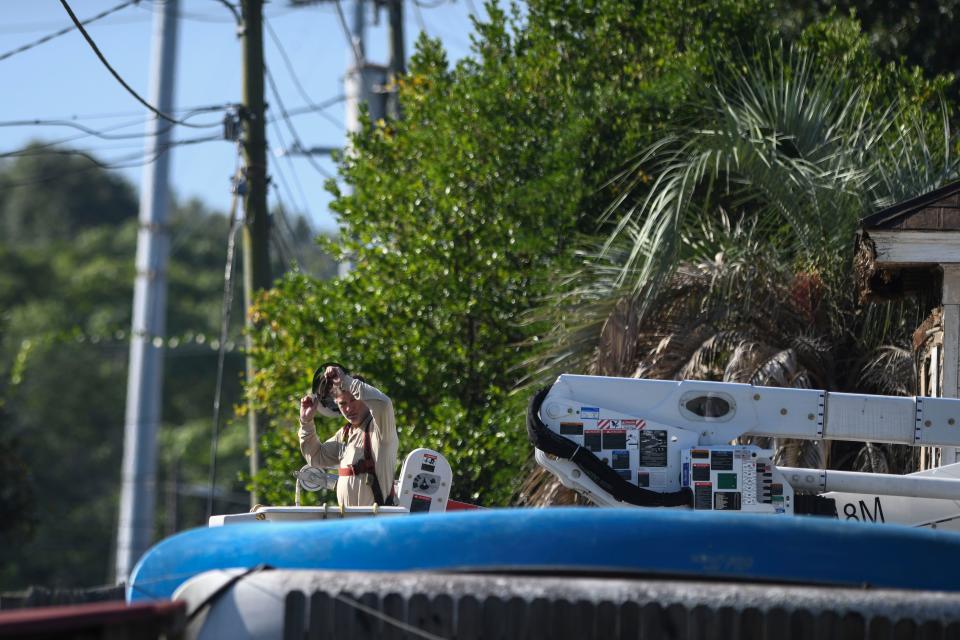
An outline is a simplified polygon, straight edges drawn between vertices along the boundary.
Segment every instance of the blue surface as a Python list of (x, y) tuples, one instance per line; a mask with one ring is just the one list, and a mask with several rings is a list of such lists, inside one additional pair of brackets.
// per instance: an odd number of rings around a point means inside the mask
[(910, 528), (898, 525), (843, 522), (834, 519), (650, 509), (552, 508), (548, 509), (505, 509), (293, 523), (257, 523), (190, 530), (166, 539), (147, 552), (132, 572), (127, 597), (131, 602), (170, 597), (184, 581), (206, 570), (255, 566), (264, 562), (276, 568), (387, 571), (422, 570), (567, 570), (703, 578), (719, 578), (817, 584), (960, 591), (960, 534)]

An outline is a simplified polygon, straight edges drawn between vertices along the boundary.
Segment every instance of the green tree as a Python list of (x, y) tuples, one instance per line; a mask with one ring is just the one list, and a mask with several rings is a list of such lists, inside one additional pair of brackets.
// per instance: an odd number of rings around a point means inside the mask
[(369, 122), (353, 141), (354, 152), (342, 159), (341, 173), (351, 192), (333, 190), (341, 224), (340, 244), (330, 250), (355, 265), (348, 277), (325, 284), (299, 275), (286, 278), (258, 303), (256, 340), (259, 375), (250, 392), (271, 421), (262, 446), (266, 467), (256, 483), (268, 501), (289, 503), (293, 492), (292, 471), (302, 464), (296, 441), (296, 399), (308, 388), (311, 370), (324, 360), (337, 360), (373, 379), (396, 401), (403, 451), (421, 445), (439, 449), (451, 459), (455, 472), (454, 497), (490, 504), (507, 504), (529, 453), (523, 423), (525, 397), (510, 394), (524, 373), (519, 369), (536, 328), (521, 324), (521, 316), (554, 287), (555, 274), (569, 267), (579, 234), (597, 229), (596, 213), (608, 197), (603, 187), (634, 151), (622, 141), (646, 142), (666, 120), (683, 114), (696, 68), (710, 64), (709, 50), (765, 31), (767, 8), (760, 2), (629, 3), (603, 0), (582, 3), (530, 2), (524, 15), (488, 5), (489, 21), (475, 24), (474, 55), (450, 67), (439, 43), (422, 37), (400, 88), (404, 117), (400, 122)]
[[(124, 410), (136, 231), (136, 204), (130, 184), (61, 150), (36, 147), (0, 168), (0, 219), (6, 224), (18, 219), (24, 223), (0, 234), (0, 477), (2, 499), (8, 525), (0, 555), (0, 591), (33, 585), (72, 586), (102, 584), (111, 580), (123, 440)], [(228, 219), (194, 201), (175, 206), (170, 218), (171, 248), (168, 276), (167, 335), (158, 481), (158, 534), (205, 522), (211, 423), (223, 295)], [(238, 474), (245, 466), (245, 427), (234, 423), (230, 408), (239, 398), (244, 363), (239, 348), (243, 296), (235, 295), (224, 379), (224, 424), (219, 455), (217, 511), (238, 509), (243, 486)], [(319, 249), (308, 241), (296, 248), (317, 255)]]
[[(851, 391), (908, 390), (911, 385), (889, 378), (890, 342), (902, 344), (924, 317), (932, 301), (859, 306), (853, 287), (853, 235), (861, 216), (955, 180), (960, 170), (946, 112), (934, 98), (944, 79), (927, 80), (913, 70), (884, 66), (871, 55), (855, 21), (835, 21), (811, 27), (798, 46), (758, 48), (753, 54), (728, 56), (698, 83), (708, 89), (698, 96), (689, 121), (672, 123), (665, 136), (647, 147), (617, 183), (621, 191), (608, 211), (616, 224), (568, 280), (572, 285), (542, 312), (554, 325), (536, 362), (547, 371), (559, 369), (669, 379), (690, 378)], [(819, 447), (781, 441), (779, 455), (784, 462), (816, 467), (825, 462)], [(545, 496), (554, 490), (551, 484), (531, 480), (530, 487)], [(833, 464), (851, 465), (842, 445), (836, 448)], [(581, 319), (575, 328), (566, 321), (570, 316)]]

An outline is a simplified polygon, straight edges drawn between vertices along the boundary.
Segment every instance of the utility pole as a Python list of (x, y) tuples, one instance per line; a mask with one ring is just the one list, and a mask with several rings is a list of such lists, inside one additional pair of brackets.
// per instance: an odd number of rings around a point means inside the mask
[[(145, 158), (158, 158), (145, 166), (140, 197), (136, 268), (126, 401), (121, 495), (116, 548), (115, 575), (117, 581), (125, 581), (134, 565), (153, 540), (156, 481), (156, 433), (160, 417), (163, 368), (163, 346), (154, 344), (153, 339), (165, 337), (166, 301), (166, 274), (169, 252), (167, 217), (169, 200), (168, 196), (169, 146), (172, 126), (156, 117), (147, 122)], [(154, 4), (150, 100), (163, 113), (172, 113), (173, 105), (177, 26), (177, 0)]]
[(387, 107), (386, 111), (389, 118), (393, 120), (399, 120), (401, 116), (398, 81), (400, 76), (405, 74), (405, 51), (403, 21), (403, 0), (387, 0), (389, 16), (389, 50), (390, 54), (388, 66), (388, 80), (389, 92), (387, 96)]
[[(242, 135), (241, 144), (244, 168), (245, 189), (244, 204), (244, 223), (242, 233), (243, 273), (246, 338), (246, 379), (249, 386), (256, 370), (252, 356), (252, 320), (249, 312), (258, 291), (269, 289), (272, 281), (269, 260), (269, 224), (267, 198), (264, 84), (264, 67), (262, 11), (263, 0), (241, 0), (243, 24), (242, 39), (243, 72), (242, 89)], [(258, 471), (258, 417), (252, 402), (248, 401), (248, 434), (250, 454), (249, 470), (252, 478)], [(250, 494), (251, 506), (257, 504), (257, 495), (255, 490)]]
[(348, 137), (360, 130), (360, 105), (366, 101), (369, 93), (365, 75), (366, 60), (364, 36), (365, 28), (365, 0), (354, 0), (353, 7), (353, 23), (351, 27), (350, 41), (347, 51), (347, 69), (344, 77), (345, 117), (346, 132)]

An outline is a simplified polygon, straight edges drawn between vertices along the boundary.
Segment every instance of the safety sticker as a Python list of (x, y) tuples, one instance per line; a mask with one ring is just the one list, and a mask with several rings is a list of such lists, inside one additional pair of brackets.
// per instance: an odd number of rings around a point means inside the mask
[(587, 449), (594, 452), (602, 450), (602, 442), (601, 431), (597, 430), (586, 430), (583, 432), (584, 438), (584, 442), (583, 446)]
[(583, 422), (560, 422), (560, 435), (583, 435)]
[(588, 420), (595, 420), (599, 418), (599, 414), (600, 410), (598, 407), (587, 407), (583, 406), (585, 407), (581, 407), (580, 414), (581, 419)]
[(685, 461), (682, 465), (682, 486), (687, 487), (690, 485), (689, 470), (690, 472), (690, 463)]
[(606, 430), (602, 430), (602, 449), (626, 449), (626, 430)]
[(712, 484), (708, 482), (696, 482), (694, 488), (694, 510), (712, 510), (713, 506), (712, 493)]
[(599, 419), (597, 422), (597, 426), (602, 429), (619, 429), (621, 425), (619, 419), (612, 419), (608, 418), (606, 419)]
[(721, 492), (719, 491), (714, 494), (714, 510), (741, 510), (741, 492)]
[(625, 428), (640, 429), (644, 429), (646, 425), (645, 420), (639, 419), (621, 419), (621, 426)]
[(697, 464), (696, 462), (693, 466), (693, 471), (692, 476), (694, 481), (710, 481), (711, 478), (710, 473), (710, 464)]
[(639, 487), (646, 488), (650, 487), (650, 472), (638, 472), (638, 481), (637, 483)]
[(437, 456), (435, 455), (424, 453), (423, 458), (421, 465), (421, 471), (435, 472), (435, 468), (436, 464)]
[(629, 469), (630, 463), (630, 458), (629, 451), (625, 450), (615, 450), (611, 452), (612, 460), (612, 467), (615, 469)]
[(431, 497), (414, 494), (413, 493), (410, 510), (411, 513), (418, 512), (425, 512), (430, 510), (430, 505), (432, 501)]

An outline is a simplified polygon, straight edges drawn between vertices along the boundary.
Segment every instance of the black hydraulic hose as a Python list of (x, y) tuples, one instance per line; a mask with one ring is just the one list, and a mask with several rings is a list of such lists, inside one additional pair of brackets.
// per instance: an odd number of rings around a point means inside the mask
[(552, 431), (544, 424), (539, 415), (540, 408), (552, 387), (551, 385), (542, 389), (535, 394), (528, 405), (526, 426), (529, 440), (533, 446), (549, 454), (572, 461), (592, 480), (602, 489), (619, 501), (639, 506), (660, 506), (664, 507), (693, 506), (693, 494), (689, 488), (682, 488), (678, 491), (662, 493), (644, 489), (624, 479), (591, 451)]

